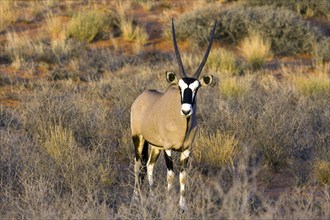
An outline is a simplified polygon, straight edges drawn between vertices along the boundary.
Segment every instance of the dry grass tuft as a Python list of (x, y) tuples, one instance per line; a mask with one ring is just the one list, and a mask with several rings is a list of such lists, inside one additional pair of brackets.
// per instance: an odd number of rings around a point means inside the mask
[(271, 57), (272, 55), (271, 50), (271, 46), (270, 41), (257, 32), (250, 32), (248, 37), (244, 38), (241, 43), (239, 47), (239, 49), (246, 61), (248, 66), (254, 70), (258, 70), (258, 69), (262, 68), (266, 61), (266, 59)]
[(244, 80), (239, 79), (241, 78), (233, 78), (228, 77), (220, 79), (221, 81), (219, 84), (219, 89), (221, 94), (226, 97), (238, 97), (244, 94), (248, 89), (248, 83), (245, 83)]
[(65, 39), (67, 36), (67, 26), (66, 22), (63, 22), (63, 19), (60, 17), (56, 16), (52, 13), (49, 13), (46, 18), (46, 28), (52, 40), (63, 39)]
[(18, 11), (16, 7), (14, 7), (14, 2), (12, 1), (1, 1), (0, 4), (0, 31), (4, 30), (6, 27), (14, 22), (18, 19), (19, 15)]
[(328, 161), (323, 160), (319, 160), (315, 162), (314, 167), (314, 174), (317, 180), (321, 183), (325, 185), (330, 185), (330, 162)]
[(26, 34), (17, 34), (16, 32), (10, 33), (10, 32), (6, 34), (6, 38), (7, 42), (6, 42), (4, 50), (5, 52), (9, 57), (12, 61), (12, 65), (17, 69), (21, 67), (23, 63), (30, 59), (38, 58), (46, 56), (45, 55), (45, 47), (41, 42), (36, 40), (37, 39), (33, 39)]
[(81, 41), (91, 42), (97, 35), (102, 34), (102, 33), (107, 25), (107, 15), (103, 12), (99, 10), (86, 10), (88, 11), (79, 12), (73, 16), (73, 18), (68, 22), (67, 31), (68, 36), (69, 36)]
[(233, 167), (235, 162), (240, 155), (241, 151), (237, 141), (234, 135), (226, 134), (221, 133), (219, 130), (214, 133), (210, 134), (206, 134), (205, 132), (201, 132), (195, 143), (194, 154), (196, 154), (198, 162), (203, 164), (207, 164), (214, 167), (222, 167), (229, 166)]
[(291, 80), (293, 81), (294, 86), (297, 90), (298, 93), (304, 96), (327, 96), (329, 95), (330, 87), (330, 79), (327, 75), (323, 74), (322, 75), (314, 76), (291, 76)]
[(215, 72), (219, 72), (220, 74), (231, 75), (235, 75), (239, 74), (239, 69), (237, 61), (234, 53), (225, 49), (220, 48), (216, 48), (211, 51), (207, 63), (207, 65), (211, 70)]

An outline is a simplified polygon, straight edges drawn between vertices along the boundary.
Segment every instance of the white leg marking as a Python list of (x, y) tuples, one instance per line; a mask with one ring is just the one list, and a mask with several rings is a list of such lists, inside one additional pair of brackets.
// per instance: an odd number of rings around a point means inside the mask
[(152, 187), (153, 185), (153, 176), (154, 164), (148, 164), (147, 166), (147, 170), (148, 178), (149, 186)]
[(171, 157), (171, 152), (173, 151), (169, 150), (165, 150), (165, 154), (166, 153), (168, 157)]
[(182, 210), (187, 210), (186, 200), (185, 195), (185, 189), (186, 175), (187, 177), (186, 171), (182, 171), (184, 172), (180, 172), (180, 177), (179, 175), (180, 183), (180, 198), (179, 205)]
[(174, 177), (175, 175), (173, 171), (171, 170), (167, 170), (167, 177), (168, 187), (168, 191), (170, 191), (172, 189)]
[(186, 159), (190, 156), (190, 150), (188, 149), (184, 151), (183, 151), (180, 156), (180, 161), (182, 161)]

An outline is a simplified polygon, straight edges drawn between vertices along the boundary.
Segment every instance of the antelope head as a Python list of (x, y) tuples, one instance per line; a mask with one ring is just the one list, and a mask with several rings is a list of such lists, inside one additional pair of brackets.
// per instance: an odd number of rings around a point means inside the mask
[(213, 77), (212, 75), (204, 75), (203, 77), (199, 78), (201, 72), (206, 62), (213, 42), (214, 34), (216, 26), (216, 20), (212, 29), (208, 46), (202, 61), (194, 74), (191, 78), (186, 74), (181, 58), (177, 44), (175, 30), (174, 21), (172, 18), (172, 35), (175, 52), (176, 57), (180, 72), (177, 75), (173, 72), (166, 72), (166, 77), (167, 81), (171, 84), (177, 85), (180, 91), (181, 97), (181, 115), (182, 115), (188, 118), (194, 113), (194, 108), (196, 96), (198, 89), (202, 86), (208, 86), (212, 83)]

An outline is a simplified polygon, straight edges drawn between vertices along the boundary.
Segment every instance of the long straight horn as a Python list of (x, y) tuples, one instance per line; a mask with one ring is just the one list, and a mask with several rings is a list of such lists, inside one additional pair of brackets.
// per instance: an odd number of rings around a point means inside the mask
[(177, 60), (180, 70), (180, 72), (182, 76), (182, 77), (186, 77), (186, 75), (182, 62), (180, 54), (178, 48), (176, 40), (176, 37), (174, 24), (174, 20), (172, 17), (172, 35), (174, 47)]
[(210, 35), (210, 39), (208, 47), (206, 52), (201, 63), (200, 64), (194, 75), (194, 78), (198, 78), (206, 62), (212, 45), (215, 31), (217, 23), (217, 19), (216, 21), (215, 19), (214, 26)]

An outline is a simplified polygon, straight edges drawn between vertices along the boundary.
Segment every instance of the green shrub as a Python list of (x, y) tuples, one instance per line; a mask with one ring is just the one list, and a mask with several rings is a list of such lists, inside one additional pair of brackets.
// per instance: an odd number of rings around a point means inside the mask
[(183, 14), (176, 22), (177, 35), (179, 39), (186, 39), (191, 40), (198, 45), (202, 45), (208, 43), (209, 32), (211, 28), (212, 22), (215, 18), (218, 18), (218, 24), (215, 38), (223, 42), (236, 44), (242, 39), (248, 35), (249, 30), (253, 30), (261, 34), (269, 39), (271, 43), (271, 48), (274, 53), (278, 55), (284, 54), (311, 53), (313, 48), (313, 43), (320, 38), (321, 34), (318, 30), (309, 26), (309, 23), (296, 16), (289, 10), (267, 6), (253, 7), (248, 7), (238, 6), (229, 8), (225, 10), (221, 7), (214, 6), (210, 9), (208, 7)]
[(301, 0), (297, 1), (293, 0), (279, 0), (275, 1), (271, 0), (247, 0), (249, 1), (245, 1), (245, 5), (252, 6), (257, 6), (272, 5), (278, 7), (283, 7), (291, 10), (305, 17), (312, 17), (317, 16), (329, 18), (330, 14), (330, 5), (329, 1), (325, 0), (313, 1), (315, 0)]
[(78, 13), (74, 15), (68, 23), (67, 29), (67, 33), (69, 37), (72, 37), (80, 41), (89, 42), (93, 40), (96, 36), (102, 34), (110, 23), (109, 19), (106, 17), (110, 16), (100, 11), (94, 10), (90, 11), (88, 10), (86, 11), (78, 12)]
[(330, 62), (330, 37), (324, 37), (319, 40), (319, 41), (314, 43), (313, 48), (313, 54), (312, 52), (314, 58), (317, 62), (318, 63), (325, 63)]

